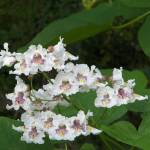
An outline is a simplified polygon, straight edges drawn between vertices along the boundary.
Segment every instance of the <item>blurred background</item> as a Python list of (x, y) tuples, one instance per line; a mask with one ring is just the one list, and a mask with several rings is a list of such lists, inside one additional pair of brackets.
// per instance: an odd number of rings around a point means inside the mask
[[(1, 49), (4, 42), (9, 42), (10, 51), (17, 51), (21, 47), (25, 45), (31, 41), (34, 37), (48, 25), (59, 19), (61, 19), (83, 11), (89, 12), (96, 7), (101, 4), (106, 3), (110, 5), (114, 1), (104, 0), (22, 0), (18, 1), (6, 0), (0, 0), (0, 39)], [(67, 49), (72, 53), (80, 56), (79, 63), (85, 63), (89, 65), (95, 65), (101, 69), (106, 68), (112, 68), (121, 66), (125, 69), (131, 70), (136, 69), (144, 69), (148, 67), (150, 63), (149, 57), (146, 56), (139, 45), (137, 37), (137, 33), (140, 27), (144, 20), (144, 19), (136, 23), (131, 25), (126, 28), (115, 30), (112, 27), (100, 32), (97, 32), (94, 36), (90, 36), (76, 42), (71, 43), (67, 45)], [(5, 68), (0, 70), (0, 99), (3, 100), (5, 99), (5, 93), (11, 91), (14, 86), (14, 77), (7, 74), (9, 69)], [(120, 24), (126, 20), (121, 16), (117, 16), (113, 22), (113, 24)], [(5, 105), (1, 105), (2, 108), (0, 110), (2, 114), (0, 115), (8, 115), (7, 113), (5, 114)], [(59, 36), (63, 37), (63, 33), (56, 35), (57, 42), (59, 40)], [(137, 16), (139, 12), (136, 14), (131, 14), (132, 17)], [(66, 21), (65, 27), (69, 26)], [(52, 28), (49, 30), (57, 30)], [(99, 19), (98, 15), (96, 19)], [(64, 28), (61, 25), (60, 28)], [(49, 42), (51, 39), (49, 36)], [(40, 43), (40, 39), (38, 42)]]

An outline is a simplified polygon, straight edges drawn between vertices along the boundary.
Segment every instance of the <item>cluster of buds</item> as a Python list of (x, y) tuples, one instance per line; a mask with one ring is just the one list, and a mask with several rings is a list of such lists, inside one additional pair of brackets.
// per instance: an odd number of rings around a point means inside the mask
[[(142, 96), (134, 93), (133, 89), (135, 85), (135, 81), (133, 80), (124, 81), (122, 74), (122, 68), (118, 69), (115, 68), (113, 71), (112, 77), (107, 78), (103, 76), (99, 69), (94, 66), (89, 67), (88, 65), (84, 64), (77, 64), (70, 62), (79, 59), (75, 56), (66, 51), (64, 42), (61, 38), (57, 45), (47, 47), (47, 49), (42, 47), (41, 45), (36, 46), (34, 45), (30, 46), (26, 52), (22, 53), (10, 53), (8, 50), (8, 44), (4, 42), (4, 49), (6, 50), (1, 50), (0, 55), (0, 67), (7, 66), (14, 66), (14, 69), (9, 72), (11, 74), (15, 74), (16, 76), (17, 83), (15, 87), (14, 92), (6, 95), (7, 99), (11, 100), (11, 104), (6, 106), (7, 109), (13, 109), (17, 110), (21, 108), (25, 110), (21, 117), (21, 121), (25, 124), (20, 127), (13, 127), (15, 130), (23, 132), (22, 140), (28, 143), (32, 143), (31, 142), (40, 144), (45, 143), (43, 139), (47, 134), (50, 139), (59, 140), (73, 140), (77, 137), (81, 135), (97, 134), (102, 131), (88, 125), (88, 117), (92, 115), (88, 111), (87, 116), (81, 109), (77, 115), (69, 118), (53, 112), (54, 108), (58, 105), (68, 106), (71, 105), (71, 100), (68, 101), (70, 95), (75, 94), (79, 92), (87, 92), (91, 90), (96, 91), (97, 95), (95, 102), (95, 107), (105, 107), (110, 108), (114, 106), (119, 106), (123, 104), (127, 104), (135, 101), (136, 100), (143, 100), (147, 99), (147, 96)], [(37, 90), (33, 89), (33, 87), (26, 84), (19, 76), (23, 74), (26, 76), (34, 75), (42, 72), (45, 76), (45, 72), (48, 79), (47, 84), (41, 88)], [(48, 74), (53, 69), (57, 71), (55, 78), (49, 78)], [(90, 105), (89, 108), (90, 111)]]

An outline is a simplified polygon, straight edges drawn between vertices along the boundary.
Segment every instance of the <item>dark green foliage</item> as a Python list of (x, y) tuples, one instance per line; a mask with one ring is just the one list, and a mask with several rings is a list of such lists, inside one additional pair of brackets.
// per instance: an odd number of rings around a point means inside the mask
[[(6, 41), (10, 43), (12, 48), (21, 51), (25, 51), (29, 44), (36, 44), (40, 43), (46, 46), (57, 42), (60, 35), (65, 38), (65, 41), (70, 49), (74, 49), (72, 53), (80, 55), (80, 63), (86, 63), (89, 65), (95, 64), (100, 68), (110, 68), (123, 66), (126, 69), (142, 69), (143, 70), (130, 71), (125, 71), (124, 74), (125, 79), (130, 79), (135, 78), (137, 83), (135, 91), (143, 95), (150, 95), (150, 90), (148, 89), (150, 73), (149, 68), (150, 62), (149, 58), (150, 54), (150, 44), (149, 40), (150, 34), (150, 0), (102, 0), (98, 1), (88, 10), (84, 9), (81, 1), (71, 0), (53, 0), (49, 1), (45, 0), (24, 0), (20, 1), (2, 0), (0, 2), (0, 42), (2, 43)], [(114, 150), (133, 149), (131, 148), (149, 150), (150, 144), (149, 140), (150, 136), (150, 101), (138, 102), (109, 109), (99, 108), (95, 108), (94, 104), (94, 100), (96, 96), (94, 92), (90, 91), (89, 93), (79, 93), (70, 97), (70, 100), (73, 105), (69, 107), (56, 107), (55, 112), (70, 116), (75, 115), (80, 108), (86, 112), (89, 110), (95, 113), (93, 119), (90, 119), (90, 124), (104, 130), (104, 133), (99, 136), (94, 137), (92, 136), (78, 138), (73, 144), (67, 143), (69, 149), (93, 150), (98, 149), (116, 149)], [(0, 150), (7, 150), (34, 149), (38, 150), (53, 149), (60, 149), (64, 148), (64, 143), (51, 141), (43, 145), (27, 144), (19, 140), (20, 135), (10, 128), (13, 123), (17, 124), (20, 122), (2, 117), (0, 119)], [(11, 92), (14, 86), (14, 76), (8, 75), (8, 71), (5, 67), (0, 74), (0, 90), (1, 94), (0, 98), (4, 100), (5, 94)], [(18, 112), (6, 113), (5, 106), (6, 102), (1, 101), (1, 105), (0, 116), (7, 116), (15, 118), (19, 118)], [(101, 71), (111, 76), (110, 69), (105, 69)], [(146, 77), (142, 71), (144, 70), (147, 76)], [(34, 79), (39, 81), (38, 77)], [(38, 87), (42, 83), (38, 83)]]

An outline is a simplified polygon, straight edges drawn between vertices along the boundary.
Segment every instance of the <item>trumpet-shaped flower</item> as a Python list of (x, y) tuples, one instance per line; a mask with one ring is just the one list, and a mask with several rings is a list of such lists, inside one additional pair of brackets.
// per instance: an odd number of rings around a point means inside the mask
[(53, 84), (53, 91), (54, 95), (57, 95), (64, 94), (68, 96), (69, 95), (77, 93), (79, 90), (79, 86), (77, 81), (73, 73), (71, 73), (59, 72), (56, 77)]
[(6, 95), (7, 99), (11, 100), (12, 104), (11, 105), (7, 105), (7, 109), (10, 109), (15, 108), (13, 109), (18, 110), (21, 106), (24, 110), (28, 110), (30, 106), (31, 102), (29, 98), (29, 94), (28, 87), (23, 81), (23, 80), (18, 77), (16, 77), (17, 83), (14, 90), (14, 93), (11, 93)]

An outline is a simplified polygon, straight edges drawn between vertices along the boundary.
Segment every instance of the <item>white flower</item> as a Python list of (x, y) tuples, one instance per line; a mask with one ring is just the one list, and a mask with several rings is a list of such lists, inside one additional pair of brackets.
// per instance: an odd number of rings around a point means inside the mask
[(119, 106), (121, 105), (135, 102), (137, 100), (144, 100), (148, 98), (147, 96), (142, 96), (135, 93), (133, 89), (135, 85), (135, 80), (127, 80), (129, 81), (125, 82), (122, 76), (122, 68), (118, 69), (115, 68), (113, 71), (112, 81), (112, 87), (106, 86), (101, 86), (97, 91), (97, 97), (95, 101), (95, 106), (98, 107), (105, 107), (110, 108), (114, 106)]
[(16, 62), (18, 62), (14, 65), (14, 69), (16, 70), (8, 72), (11, 74), (21, 75), (22, 74), (29, 75), (31, 70), (30, 62), (28, 61), (26, 61), (24, 54), (18, 53), (16, 55)]
[(72, 94), (74, 94), (78, 92), (79, 90), (79, 86), (77, 81), (73, 73), (71, 73), (59, 72), (56, 77), (54, 81), (53, 87), (53, 91), (54, 95), (64, 94), (68, 96)]
[(52, 54), (47, 54), (45, 60), (44, 65), (43, 65), (40, 67), (39, 68), (40, 71), (51, 71), (54, 65), (54, 61), (55, 59)]
[(73, 61), (78, 60), (79, 57), (77, 56), (75, 56), (70, 53), (66, 51), (65, 54), (65, 60), (72, 60)]
[(44, 48), (40, 45), (34, 46), (36, 45), (31, 45), (27, 51), (23, 54), (18, 53), (16, 54), (16, 58), (17, 62), (14, 67), (15, 69), (14, 71), (10, 71), (10, 73), (15, 74), (19, 74), (17, 75), (23, 74), (27, 75), (31, 74), (35, 74), (39, 71), (51, 71), (53, 66), (54, 57), (50, 54), (47, 53), (47, 49)]
[(91, 128), (88, 124), (88, 118), (91, 116), (93, 116), (93, 113), (89, 112), (85, 115), (86, 114), (82, 111), (79, 111), (77, 115), (78, 116), (76, 116), (69, 118), (71, 124), (71, 128), (73, 129), (75, 136), (75, 137), (81, 135), (88, 136), (86, 135), (93, 134), (99, 134), (101, 131), (92, 127)]
[(0, 53), (0, 67), (4, 66), (8, 66), (8, 67), (13, 65), (15, 63), (16, 59), (15, 57), (15, 53), (11, 53), (7, 50), (9, 50), (8, 45), (8, 43), (4, 43), (4, 49), (6, 50), (1, 50)]
[(56, 118), (54, 118), (53, 122), (55, 126), (54, 129), (55, 130), (51, 130), (48, 132), (49, 136), (50, 139), (59, 140), (66, 140), (73, 141), (75, 137), (74, 133), (73, 135), (73, 130), (71, 130), (70, 125), (69, 121), (68, 123), (68, 118), (67, 118), (63, 116), (60, 115), (56, 116)]
[(93, 82), (90, 86), (90, 88), (95, 90), (96, 89), (100, 87), (104, 86), (108, 83), (106, 81), (104, 84), (103, 80), (104, 78), (99, 69), (97, 69), (94, 65), (92, 66), (91, 67), (91, 73), (93, 78)]
[(60, 40), (56, 45), (48, 47), (48, 49), (43, 48), (40, 44), (36, 46), (37, 45), (31, 45), (26, 52), (22, 54), (20, 53), (12, 53), (8, 52), (8, 44), (6, 43), (4, 43), (4, 47), (6, 50), (7, 51), (3, 50), (0, 53), (0, 59), (1, 57), (0, 63), (0, 67), (5, 66), (10, 66), (14, 64), (15, 63), (14, 67), (14, 71), (10, 71), (10, 74), (15, 74), (19, 75), (23, 74), (27, 75), (31, 74), (35, 74), (39, 71), (43, 72), (44, 71), (51, 71), (52, 69), (53, 68), (57, 70), (62, 70), (65, 66), (65, 62), (68, 60), (75, 60), (79, 59), (68, 52), (67, 52), (65, 48), (65, 44), (63, 43), (63, 39), (60, 38)]
[(94, 65), (90, 68), (85, 64), (78, 64), (74, 65), (73, 63), (67, 63), (65, 66), (64, 71), (69, 73), (70, 72), (74, 73), (75, 77), (77, 80), (80, 87), (80, 92), (85, 92), (90, 90), (91, 89), (96, 89), (98, 87), (103, 85), (105, 83), (101, 83), (101, 81), (103, 78), (102, 74), (101, 73)]
[(113, 70), (113, 74), (112, 79), (114, 83), (119, 83), (119, 84), (124, 82), (124, 80), (122, 76), (122, 72), (123, 70), (121, 66), (120, 69), (118, 69), (114, 68)]
[(43, 88), (37, 90), (37, 91), (33, 89), (31, 92), (32, 96), (33, 96), (33, 100), (39, 99), (44, 100), (48, 100), (46, 101), (51, 100), (52, 100), (52, 99), (54, 96), (52, 89), (53, 87), (52, 83), (47, 83), (49, 84), (43, 85)]
[(28, 110), (30, 106), (31, 102), (29, 98), (28, 86), (23, 82), (23, 80), (18, 77), (16, 77), (17, 83), (14, 90), (14, 93), (11, 93), (6, 95), (7, 99), (11, 100), (12, 101), (12, 105), (8, 105), (6, 106), (8, 110), (9, 109), (15, 108), (13, 109), (18, 110), (21, 106), (24, 110)]
[(105, 87), (100, 87), (97, 91), (97, 98), (95, 100), (95, 106), (98, 107), (105, 107), (110, 108), (116, 105), (117, 105), (117, 101), (115, 97), (114, 89), (108, 86), (103, 86)]
[(86, 135), (87, 133), (87, 129), (86, 131), (87, 127), (87, 119), (88, 119), (83, 111), (79, 111), (77, 115), (78, 116), (72, 117), (70, 118), (71, 126), (71, 127), (74, 131), (74, 134), (77, 136), (82, 135), (80, 134)]
[(90, 85), (93, 81), (92, 75), (89, 68), (86, 64), (78, 64), (74, 67), (74, 71), (77, 81), (78, 79), (79, 85)]
[(99, 134), (101, 131), (88, 125), (88, 118), (93, 114), (90, 112), (88, 112), (86, 116), (83, 111), (79, 111), (77, 115), (77, 116), (70, 117), (66, 117), (59, 114), (58, 115), (50, 111), (42, 111), (40, 112), (36, 112), (24, 113), (21, 118), (21, 120), (24, 124), (24, 126), (17, 127), (13, 126), (13, 129), (19, 132), (23, 132), (23, 137), (22, 135), (21, 140), (25, 141), (28, 143), (32, 143), (30, 142), (41, 144), (45, 143), (44, 142), (43, 137), (45, 137), (45, 134), (48, 134), (49, 138), (55, 140), (67, 140), (72, 141), (77, 137), (81, 135), (87, 136), (88, 135), (92, 133), (93, 134)]
[(63, 56), (65, 51), (66, 51), (65, 46), (66, 46), (63, 42), (63, 38), (60, 37), (60, 41), (55, 45), (54, 44), (53, 50), (54, 48), (53, 54), (55, 57), (59, 57)]
[(142, 96), (135, 93), (134, 92), (133, 87), (134, 89), (135, 83), (135, 81), (133, 80), (128, 80), (127, 83), (125, 81), (124, 84), (120, 84), (119, 86), (119, 84), (115, 84), (114, 88), (116, 96), (116, 98), (118, 102), (117, 106), (118, 105), (119, 105), (131, 103), (135, 102), (137, 100), (143, 100), (147, 99), (147, 96)]
[(42, 111), (40, 114), (40, 122), (41, 120), (40, 124), (39, 124), (41, 129), (43, 129), (43, 131), (48, 133), (49, 132), (52, 130), (54, 130), (55, 126), (54, 128), (55, 125), (53, 121), (54, 121), (55, 118), (56, 120), (56, 114), (50, 111)]
[(87, 135), (91, 134), (92, 132), (93, 135), (97, 135), (101, 133), (102, 131), (98, 129), (94, 128), (90, 126), (87, 126)]
[(19, 132), (23, 132), (23, 134), (21, 138), (22, 141), (26, 141), (28, 143), (43, 144), (44, 142), (43, 137), (44, 139), (45, 135), (44, 131), (40, 129), (40, 125), (41, 121), (39, 115), (40, 115), (39, 112), (35, 113), (31, 112), (26, 113), (28, 112), (24, 113), (23, 113), (21, 117), (21, 120), (24, 124), (24, 126), (17, 127), (13, 126), (13, 129)]
[(77, 115), (77, 116), (70, 117), (70, 118), (59, 115), (55, 116), (55, 118), (53, 120), (53, 125), (56, 127), (52, 127), (56, 130), (50, 130), (49, 135), (49, 136), (51, 139), (60, 140), (67, 140), (72, 141), (77, 137), (81, 135), (87, 136), (88, 135), (92, 133), (95, 134), (99, 134), (101, 131), (92, 127), (88, 126), (88, 122), (89, 112), (86, 116), (85, 113), (83, 111), (79, 111)]
[(28, 129), (28, 127), (25, 129), (21, 138), (22, 141), (26, 141), (28, 143), (43, 144), (44, 142), (43, 137), (44, 139), (45, 135), (44, 132), (33, 126), (34, 127), (29, 127)]
[(36, 45), (31, 45), (28, 50), (24, 53), (26, 62), (28, 62), (30, 64), (31, 72), (29, 73), (34, 74), (35, 74), (39, 71), (50, 71), (52, 68), (53, 59), (52, 55), (47, 55), (47, 51), (46, 49), (41, 46), (43, 45), (34, 46)]
[(9, 44), (5, 42), (3, 45), (4, 48), (7, 52), (9, 50), (8, 45)]
[(49, 46), (48, 48), (48, 52), (54, 57), (53, 65), (54, 69), (59, 70), (61, 70), (65, 68), (65, 62), (68, 60), (76, 60), (79, 58), (74, 56), (73, 55), (66, 51), (65, 46), (64, 42), (63, 44), (63, 40), (61, 37), (60, 40), (57, 44), (53, 46)]
[(65, 63), (65, 68), (62, 70), (65, 72), (72, 72), (73, 73), (75, 65), (71, 62), (70, 62), (66, 64)]

